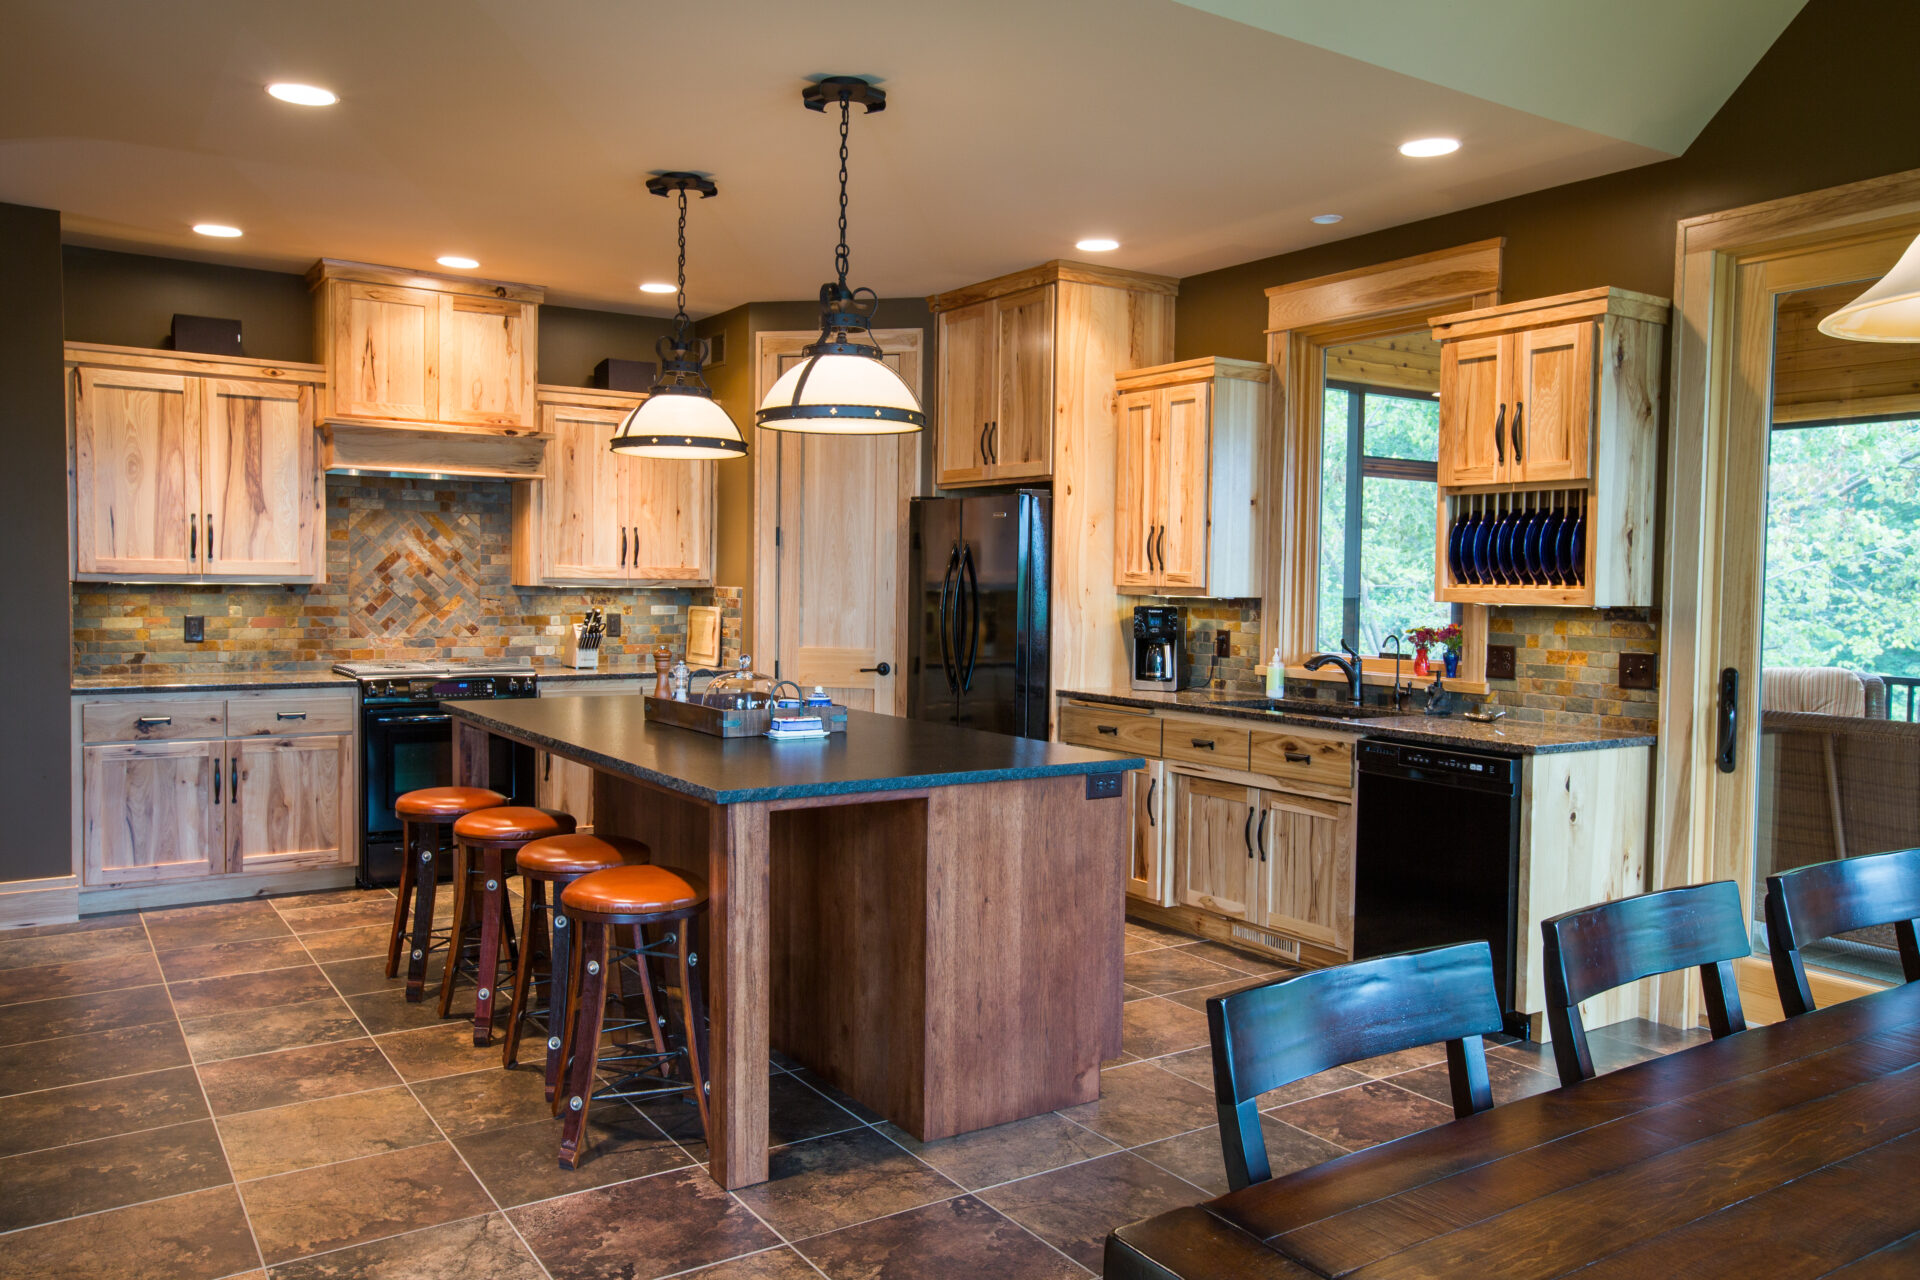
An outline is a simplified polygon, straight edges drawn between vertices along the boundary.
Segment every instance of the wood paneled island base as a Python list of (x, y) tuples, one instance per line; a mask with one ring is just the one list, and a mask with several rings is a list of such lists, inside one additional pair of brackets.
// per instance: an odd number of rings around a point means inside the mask
[(640, 699), (553, 698), (521, 703), (454, 704), (456, 776), (482, 779), (493, 743), (525, 742), (593, 767), (595, 829), (647, 841), (656, 862), (704, 874), (713, 894), (706, 941), (711, 1029), (711, 1176), (730, 1189), (767, 1180), (769, 1057), (774, 1046), (923, 1141), (945, 1137), (1097, 1099), (1100, 1063), (1120, 1052), (1126, 814), (1120, 795), (1089, 798), (1089, 777), (1139, 765), (1127, 757), (854, 712), (845, 742), (799, 743), (715, 739), (671, 726), (642, 727)]

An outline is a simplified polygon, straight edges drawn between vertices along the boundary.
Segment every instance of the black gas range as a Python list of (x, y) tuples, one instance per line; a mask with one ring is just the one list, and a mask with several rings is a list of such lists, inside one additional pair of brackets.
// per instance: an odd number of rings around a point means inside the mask
[[(393, 809), (397, 797), (411, 790), (453, 784), (451, 716), (439, 706), (443, 700), (535, 697), (538, 693), (538, 677), (527, 663), (377, 661), (338, 663), (334, 670), (359, 682), (363, 742), (360, 809), (362, 823), (359, 882), (363, 887), (398, 884), (402, 834)], [(518, 746), (511, 752), (494, 751), (489, 785), (519, 803), (535, 803), (534, 751)], [(442, 858), (444, 874), (451, 862)]]

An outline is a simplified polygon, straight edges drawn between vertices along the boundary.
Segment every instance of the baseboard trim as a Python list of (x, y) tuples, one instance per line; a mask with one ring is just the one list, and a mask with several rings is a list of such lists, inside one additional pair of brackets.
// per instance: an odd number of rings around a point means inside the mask
[[(1751, 1025), (1777, 1022), (1785, 1017), (1770, 958), (1748, 957), (1734, 961), (1737, 985), (1746, 1021)], [(1806, 972), (1816, 1007), (1821, 1008), (1885, 988), (1884, 984), (1826, 970), (1809, 965)]]
[(266, 872), (80, 891), (78, 908), (81, 914), (94, 915), (124, 911), (252, 899), (273, 895), (350, 887), (354, 882), (357, 869), (351, 865), (295, 871)]
[(68, 876), (0, 883), (0, 930), (58, 923), (70, 923), (78, 919), (78, 877)]

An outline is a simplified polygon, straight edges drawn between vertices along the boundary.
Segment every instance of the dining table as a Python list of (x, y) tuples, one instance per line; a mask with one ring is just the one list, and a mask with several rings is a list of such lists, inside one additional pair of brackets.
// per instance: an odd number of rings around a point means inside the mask
[(1112, 1280), (1235, 1278), (1405, 1280), (1445, 1277), (1509, 1280), (1742, 1277), (1883, 1280), (1920, 1277), (1920, 983), (1875, 992), (1778, 1023), (1759, 1026), (1568, 1086), (1562, 1086), (1122, 1228), (1108, 1238), (1105, 1275)]

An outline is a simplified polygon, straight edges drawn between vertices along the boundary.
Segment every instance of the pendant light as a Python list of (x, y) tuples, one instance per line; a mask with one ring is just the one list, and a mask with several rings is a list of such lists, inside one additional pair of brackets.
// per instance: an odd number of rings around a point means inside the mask
[(686, 310), (686, 220), (689, 190), (698, 191), (704, 200), (717, 194), (717, 186), (710, 180), (691, 173), (669, 172), (648, 178), (647, 191), (660, 197), (676, 192), (679, 206), (677, 304), (673, 333), (661, 337), (656, 346), (661, 368), (646, 400), (626, 415), (609, 446), (614, 453), (669, 459), (723, 459), (743, 456), (748, 449), (739, 428), (715, 400), (701, 373), (709, 350), (708, 341), (694, 337)]
[(1920, 237), (1916, 237), (1890, 272), (1850, 303), (1823, 319), (1818, 326), (1820, 332), (1835, 338), (1880, 342), (1920, 342)]
[(837, 102), (840, 111), (839, 238), (835, 253), (836, 279), (820, 289), (821, 329), (819, 339), (802, 350), (803, 360), (785, 372), (770, 389), (756, 415), (756, 424), (765, 429), (843, 435), (899, 434), (921, 430), (927, 419), (911, 389), (882, 359), (883, 353), (872, 336), (871, 321), (879, 299), (870, 288), (848, 288), (849, 252), (847, 241), (847, 147), (851, 104), (858, 102), (871, 114), (886, 108), (885, 91), (857, 77), (835, 76), (807, 86), (802, 95), (806, 108), (824, 113), (829, 103)]

